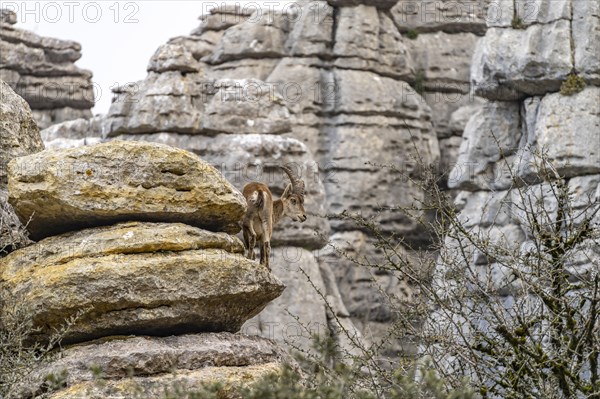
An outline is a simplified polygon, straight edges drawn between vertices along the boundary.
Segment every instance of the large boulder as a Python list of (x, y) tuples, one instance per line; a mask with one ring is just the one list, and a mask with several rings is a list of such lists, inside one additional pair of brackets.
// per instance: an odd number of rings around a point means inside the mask
[(102, 337), (127, 334), (168, 335), (195, 332), (227, 331), (236, 333), (244, 322), (261, 311), (267, 303), (280, 295), (284, 286), (263, 267), (244, 258), (242, 241), (223, 233), (214, 233), (181, 224), (131, 222), (107, 227), (89, 229), (48, 238), (28, 247), (12, 253), (0, 261), (0, 288), (14, 297), (31, 313), (36, 331), (31, 339), (44, 341), (71, 317), (76, 316), (78, 320), (66, 332), (62, 343), (80, 342)]
[(216, 169), (193, 154), (186, 151), (159, 144), (113, 141), (108, 143), (69, 149), (52, 149), (12, 161), (9, 166), (9, 185), (10, 201), (22, 221), (32, 219), (28, 227), (34, 240), (62, 232), (128, 220), (181, 222), (213, 230), (239, 231), (239, 223), (246, 209), (245, 199)]
[[(280, 372), (283, 364), (292, 362), (289, 356), (273, 342), (263, 338), (225, 333), (202, 333), (204, 334), (163, 337), (115, 337), (70, 347), (63, 350), (60, 357), (35, 370), (27, 381), (23, 381), (18, 391), (21, 398), (44, 391), (46, 378), (51, 375), (63, 380), (65, 385), (52, 393), (53, 399), (79, 397), (104, 399), (116, 394), (134, 398), (141, 390), (146, 397), (162, 397), (166, 391), (175, 392), (178, 388), (190, 391), (200, 390), (204, 384), (223, 383), (223, 394), (249, 384), (268, 374)], [(97, 381), (100, 374), (103, 381)]]

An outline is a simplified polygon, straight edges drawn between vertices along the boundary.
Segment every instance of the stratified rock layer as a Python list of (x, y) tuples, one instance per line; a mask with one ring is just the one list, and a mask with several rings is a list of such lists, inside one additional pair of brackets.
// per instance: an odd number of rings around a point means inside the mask
[[(224, 392), (238, 389), (251, 383), (263, 376), (280, 371), (283, 363), (291, 361), (287, 354), (271, 341), (262, 338), (224, 333), (203, 333), (205, 334), (164, 337), (115, 337), (70, 347), (61, 352), (61, 357), (34, 371), (32, 376), (19, 389), (23, 398), (28, 394), (42, 391), (47, 375), (64, 376), (65, 386), (52, 394), (51, 398), (68, 398), (79, 397), (104, 399), (110, 395), (135, 395), (141, 388), (148, 397), (161, 397), (165, 391), (180, 389), (191, 391), (202, 388), (203, 384), (222, 383)], [(103, 378), (101, 383), (96, 380), (100, 372)]]
[(35, 240), (62, 232), (128, 220), (181, 222), (213, 230), (239, 231), (238, 223), (246, 209), (245, 199), (215, 168), (189, 152), (158, 144), (115, 141), (108, 143), (63, 150), (49, 150), (33, 155), (16, 159), (9, 166), (9, 186), (10, 200), (22, 221), (32, 218), (28, 228)]
[(53, 124), (79, 118), (88, 118), (92, 116), (90, 109), (95, 105), (91, 72), (77, 67), (73, 64), (81, 57), (81, 47), (79, 43), (40, 36), (32, 32), (16, 28), (17, 16), (11, 11), (2, 9), (3, 17), (0, 21), (0, 79), (4, 80), (29, 103), (33, 111), (36, 122), (43, 129)]
[(165, 224), (132, 222), (107, 227), (95, 228), (48, 238), (28, 247), (12, 253), (0, 261), (1, 289), (7, 290), (31, 312), (35, 328), (39, 327), (33, 338), (44, 341), (71, 316), (79, 315), (78, 321), (66, 332), (63, 342), (80, 342), (105, 336), (134, 334), (165, 335), (210, 331), (225, 331), (236, 332), (246, 320), (257, 314), (268, 302), (280, 295), (284, 287), (266, 269), (243, 257), (243, 246), (240, 240), (223, 233), (213, 233), (182, 224)]

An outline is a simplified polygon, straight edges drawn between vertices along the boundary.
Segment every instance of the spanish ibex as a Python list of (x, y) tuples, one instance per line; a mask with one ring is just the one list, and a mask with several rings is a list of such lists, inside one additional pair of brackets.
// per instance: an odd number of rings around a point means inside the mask
[(248, 205), (248, 209), (243, 220), (243, 235), (248, 258), (255, 260), (254, 248), (258, 240), (260, 248), (260, 263), (265, 265), (270, 270), (269, 262), (271, 249), (270, 244), (274, 225), (280, 221), (283, 217), (288, 216), (295, 221), (303, 222), (307, 219), (304, 208), (304, 193), (305, 183), (286, 166), (279, 166), (287, 174), (291, 182), (287, 185), (281, 198), (274, 201), (270, 190), (265, 184), (256, 182), (249, 183), (242, 189)]

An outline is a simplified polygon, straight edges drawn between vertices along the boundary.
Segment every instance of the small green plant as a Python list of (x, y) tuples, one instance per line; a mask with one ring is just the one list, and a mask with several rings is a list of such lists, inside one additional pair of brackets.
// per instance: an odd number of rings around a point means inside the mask
[(560, 88), (560, 92), (562, 95), (569, 96), (581, 92), (586, 86), (584, 79), (579, 76), (575, 74), (570, 74), (565, 80), (562, 84)]
[(425, 89), (425, 82), (426, 78), (425, 73), (423, 70), (417, 70), (415, 74), (414, 81), (411, 85), (415, 91), (421, 95), (424, 93)]
[(414, 29), (409, 29), (405, 34), (407, 38), (411, 40), (415, 40), (418, 36), (418, 32)]
[(511, 24), (512, 28), (515, 29), (525, 29), (526, 27), (521, 17), (516, 16), (512, 19)]

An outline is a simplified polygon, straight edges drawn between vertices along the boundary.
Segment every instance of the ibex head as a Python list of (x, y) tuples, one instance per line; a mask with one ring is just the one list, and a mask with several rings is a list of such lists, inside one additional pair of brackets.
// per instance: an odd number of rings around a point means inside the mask
[(303, 222), (307, 219), (304, 208), (304, 192), (305, 184), (303, 180), (296, 176), (294, 174), (287, 166), (280, 166), (283, 171), (287, 174), (291, 182), (287, 186), (281, 198), (283, 205), (283, 215), (288, 216), (295, 221)]

